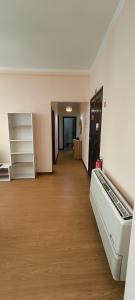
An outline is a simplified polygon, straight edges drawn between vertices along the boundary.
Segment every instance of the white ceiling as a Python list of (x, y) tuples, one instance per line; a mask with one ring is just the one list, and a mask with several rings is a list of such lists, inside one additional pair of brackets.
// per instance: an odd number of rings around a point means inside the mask
[(90, 67), (93, 61), (110, 22), (113, 14), (118, 4), (119, 0), (0, 0), (0, 68), (30, 69), (49, 70), (88, 70)]

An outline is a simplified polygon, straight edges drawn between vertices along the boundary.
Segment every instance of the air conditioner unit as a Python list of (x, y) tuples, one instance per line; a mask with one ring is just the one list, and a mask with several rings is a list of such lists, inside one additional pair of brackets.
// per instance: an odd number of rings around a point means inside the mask
[(113, 278), (116, 280), (124, 281), (126, 276), (127, 263), (129, 246), (132, 218), (133, 213), (132, 209), (126, 201), (110, 181), (100, 169), (94, 169), (92, 172), (90, 190), (90, 200), (97, 223), (106, 254), (109, 263)]

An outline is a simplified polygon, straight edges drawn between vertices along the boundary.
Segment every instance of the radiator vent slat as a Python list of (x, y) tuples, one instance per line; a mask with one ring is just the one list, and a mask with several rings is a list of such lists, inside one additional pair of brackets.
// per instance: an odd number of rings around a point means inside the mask
[(126, 205), (123, 204), (121, 200), (109, 184), (105, 178), (102, 174), (98, 168), (96, 171), (95, 169), (95, 173), (98, 178), (104, 189), (108, 195), (111, 201), (112, 201), (116, 208), (119, 213), (124, 220), (131, 219), (132, 219), (132, 214)]

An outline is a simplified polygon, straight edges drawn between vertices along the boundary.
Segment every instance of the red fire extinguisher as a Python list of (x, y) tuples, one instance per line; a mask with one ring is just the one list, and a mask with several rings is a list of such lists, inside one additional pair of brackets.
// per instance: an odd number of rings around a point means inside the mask
[(96, 162), (95, 168), (100, 168), (102, 171), (102, 167), (103, 163), (102, 159), (97, 159)]

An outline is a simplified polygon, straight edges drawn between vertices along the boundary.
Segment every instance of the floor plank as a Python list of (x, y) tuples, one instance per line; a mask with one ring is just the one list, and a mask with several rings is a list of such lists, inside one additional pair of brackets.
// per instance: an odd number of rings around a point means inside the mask
[(89, 179), (81, 161), (73, 160), (70, 155), (65, 155), (62, 151), (54, 170), (54, 175), (42, 175), (37, 177), (36, 180), (24, 180), (0, 183), (0, 300), (90, 300), (122, 300), (123, 296), (124, 284), (113, 280), (110, 271), (101, 241), (91, 207), (89, 201)]

